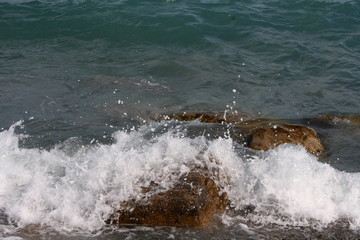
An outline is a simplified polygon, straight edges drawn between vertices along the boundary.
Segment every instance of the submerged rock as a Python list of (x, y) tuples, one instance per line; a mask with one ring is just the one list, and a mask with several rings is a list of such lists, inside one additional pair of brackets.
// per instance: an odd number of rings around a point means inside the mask
[(319, 138), (317, 133), (311, 128), (305, 126), (284, 124), (285, 125), (275, 126), (271, 128), (259, 128), (254, 130), (250, 136), (248, 140), (248, 146), (253, 149), (258, 150), (262, 150), (266, 151), (270, 149), (274, 148), (281, 144), (289, 143), (296, 144), (300, 144), (304, 146), (309, 153), (317, 154), (324, 150), (324, 147)]
[[(121, 209), (111, 215), (107, 223), (120, 225), (129, 224), (135, 224), (151, 226), (171, 226), (180, 227), (184, 226), (197, 227), (201, 227), (209, 224), (216, 213), (222, 213), (228, 204), (227, 193), (220, 194), (219, 188), (211, 178), (205, 173), (201, 171), (193, 171), (181, 177), (179, 181), (174, 187), (169, 190), (154, 194), (150, 198), (139, 201), (128, 201), (121, 204)], [(148, 188), (144, 188), (145, 192), (154, 191), (154, 186)]]
[(319, 119), (321, 119), (325, 120), (330, 121), (334, 124), (342, 123), (345, 124), (360, 124), (360, 116), (354, 115), (349, 115), (345, 116), (337, 115), (324, 114), (319, 117)]
[(303, 123), (308, 124), (322, 128), (331, 128), (342, 127), (359, 128), (360, 122), (360, 115), (340, 115), (324, 114), (316, 117), (310, 118), (301, 119)]
[(159, 120), (169, 120), (188, 121), (192, 121), (197, 120), (201, 122), (208, 123), (223, 123), (227, 124), (238, 123), (246, 120), (250, 118), (246, 115), (235, 112), (226, 111), (224, 112), (216, 112), (212, 113), (206, 112), (191, 112), (177, 113), (166, 115), (162, 115)]

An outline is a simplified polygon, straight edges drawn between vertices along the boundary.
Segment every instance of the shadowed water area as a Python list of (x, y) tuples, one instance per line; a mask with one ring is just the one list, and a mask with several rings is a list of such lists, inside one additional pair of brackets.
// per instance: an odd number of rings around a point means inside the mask
[[(7, 239), (267, 239), (358, 239), (360, 226), (360, 78), (360, 2), (347, 0), (254, 1), (202, 0), (198, 1), (62, 0), (0, 0), (0, 237)], [(226, 190), (234, 210), (215, 217), (209, 226), (202, 228), (182, 228), (138, 226), (114, 227), (104, 224), (115, 205), (137, 195), (141, 187), (153, 181), (160, 181), (165, 190), (176, 183), (168, 175), (186, 173), (187, 168), (209, 158), (215, 158), (225, 178), (216, 182)], [(225, 112), (242, 113), (248, 119), (259, 119), (263, 122), (302, 124), (313, 128), (319, 135), (326, 149), (321, 157), (310, 155), (303, 147), (286, 144), (268, 151), (254, 151), (241, 141), (239, 129), (234, 124), (181, 121), (161, 117), (175, 113), (208, 112)], [(247, 215), (239, 213), (248, 204), (255, 205), (255, 211)]]

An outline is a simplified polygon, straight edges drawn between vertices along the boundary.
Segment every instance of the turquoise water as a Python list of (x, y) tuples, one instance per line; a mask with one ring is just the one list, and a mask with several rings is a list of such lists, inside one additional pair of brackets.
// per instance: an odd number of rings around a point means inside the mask
[[(31, 218), (24, 214), (17, 215), (8, 202), (19, 201), (18, 210), (26, 211), (19, 206), (27, 201), (23, 194), (36, 192), (30, 180), (14, 173), (24, 157), (29, 162), (20, 169), (29, 176), (40, 176), (47, 185), (40, 188), (46, 193), (59, 182), (42, 175), (45, 166), (55, 172), (63, 168), (71, 172), (80, 164), (98, 165), (91, 158), (98, 159), (101, 154), (107, 159), (128, 151), (119, 142), (126, 142), (136, 149), (143, 149), (142, 138), (149, 140), (153, 129), (163, 137), (173, 131), (168, 125), (152, 126), (150, 119), (157, 114), (190, 111), (237, 111), (255, 117), (290, 119), (298, 121), (327, 113), (336, 114), (360, 114), (360, 1), (318, 0), (289, 1), (263, 0), (224, 1), (219, 0), (181, 1), (73, 0), (36, 1), (20, 0), (0, 0), (0, 127), (3, 140), (1, 161), (5, 167), (0, 178), (6, 182), (0, 190), (0, 212), (20, 226), (45, 223), (40, 220), (48, 217), (50, 208), (62, 209), (64, 215), (52, 215), (50, 228), (60, 231), (82, 229), (85, 235), (95, 230), (100, 239), (142, 235), (147, 231), (153, 232), (153, 237), (208, 238), (214, 233), (194, 231), (187, 234), (181, 230), (139, 230), (113, 236), (99, 233), (103, 226), (84, 213), (78, 217), (90, 227), (84, 227), (73, 219), (69, 221), (65, 209), (43, 196), (34, 197), (38, 214)], [(342, 183), (333, 183), (324, 175), (312, 183), (330, 191), (329, 185), (336, 185), (354, 203), (360, 202), (360, 197), (352, 192), (360, 191), (356, 180), (360, 171), (360, 134), (358, 126), (342, 126), (338, 129), (329, 129), (323, 126), (314, 125), (329, 148), (329, 158), (315, 160), (325, 165), (318, 168), (328, 171), (328, 165), (335, 171), (345, 171)], [(335, 199), (334, 205), (341, 206), (335, 214), (313, 216), (306, 211), (294, 212), (285, 200), (281, 215), (294, 219), (296, 227), (300, 219), (315, 219), (326, 225), (338, 219), (350, 218), (356, 229), (360, 226), (360, 213), (351, 215), (346, 208), (352, 208), (347, 201), (339, 201), (336, 194), (321, 204), (328, 206)], [(226, 143), (223, 147), (214, 137), (200, 148), (217, 147), (230, 159), (245, 162), (242, 146), (231, 148), (236, 143)], [(73, 190), (100, 194), (102, 187), (82, 189), (81, 184), (91, 180), (90, 176), (73, 173), (68, 180), (77, 183)], [(244, 226), (234, 223), (217, 231), (236, 239), (240, 233), (257, 239), (256, 235), (251, 235)], [(267, 194), (234, 201), (240, 205), (247, 201), (259, 201), (259, 205), (273, 204)], [(301, 162), (307, 155), (298, 149), (292, 149), (292, 155), (305, 170), (308, 163)], [(184, 133), (186, 143), (192, 146), (194, 137), (185, 135), (189, 129), (185, 123), (173, 127)], [(231, 175), (234, 179), (242, 172), (252, 167), (246, 165)], [(56, 185), (65, 192), (61, 196), (66, 200), (67, 183)], [(259, 221), (265, 225), (279, 222), (271, 219)], [(88, 203), (80, 212), (94, 208), (94, 203)], [(163, 149), (149, 141), (150, 149)], [(99, 148), (115, 148), (100, 154)], [(49, 209), (37, 209), (47, 201)], [(304, 209), (316, 209), (317, 205), (305, 205)], [(169, 148), (168, 157), (179, 151)], [(85, 158), (80, 156), (81, 148), (86, 148)], [(126, 194), (116, 192), (128, 197), (134, 192), (127, 190)], [(169, 147), (179, 140), (170, 138)], [(119, 136), (124, 130), (130, 132), (128, 136)], [(82, 208), (77, 205), (69, 205), (65, 208)], [(135, 159), (139, 156), (129, 154), (128, 159)], [(18, 121), (24, 121), (18, 127), (12, 125)], [(101, 208), (99, 212), (105, 216), (108, 212)], [(179, 163), (184, 160), (174, 157), (174, 162)], [(18, 185), (23, 186), (22, 192), (15, 189)], [(253, 174), (254, 179), (262, 179), (260, 175)], [(129, 180), (134, 189), (139, 185)], [(0, 228), (0, 236), (8, 232)], [(304, 236), (311, 233), (304, 230)], [(26, 139), (19, 134), (27, 134)]]

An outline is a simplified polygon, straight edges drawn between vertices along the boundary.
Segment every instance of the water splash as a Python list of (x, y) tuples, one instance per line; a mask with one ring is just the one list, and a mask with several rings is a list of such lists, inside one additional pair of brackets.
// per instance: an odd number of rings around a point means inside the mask
[[(7, 130), (0, 132), (0, 165), (0, 207), (9, 220), (21, 227), (30, 224), (44, 224), (61, 231), (70, 231), (79, 230), (87, 232), (98, 231), (104, 227), (104, 221), (120, 202), (137, 196), (142, 187), (153, 181), (159, 182), (164, 190), (171, 187), (181, 174), (188, 172), (195, 165), (205, 165), (218, 171), (220, 177), (217, 181), (227, 193), (235, 211), (247, 204), (253, 204), (256, 208), (254, 213), (246, 216), (248, 220), (263, 224), (275, 223), (284, 225), (289, 224), (308, 226), (313, 222), (324, 226), (340, 219), (347, 219), (355, 230), (360, 227), (360, 196), (360, 173), (346, 173), (338, 171), (329, 165), (318, 161), (316, 157), (307, 153), (305, 149), (299, 146), (285, 144), (267, 152), (260, 152), (251, 156), (244, 154), (244, 148), (235, 147), (231, 138), (206, 139), (204, 136), (189, 138), (177, 126), (154, 135), (153, 128), (162, 127), (161, 123), (145, 125), (136, 130), (129, 132), (118, 131), (113, 134), (115, 141), (112, 145), (102, 144), (64, 148), (64, 146), (76, 144), (76, 139), (59, 144), (50, 150), (19, 148), (18, 141), (22, 137), (14, 133), (14, 129), (22, 123), (16, 123)], [(235, 215), (232, 219), (244, 217)], [(232, 222), (227, 219), (228, 225)]]

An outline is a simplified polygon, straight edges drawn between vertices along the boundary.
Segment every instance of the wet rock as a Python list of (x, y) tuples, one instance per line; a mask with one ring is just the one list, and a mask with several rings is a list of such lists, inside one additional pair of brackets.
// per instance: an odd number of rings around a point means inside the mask
[(201, 122), (208, 123), (219, 123), (232, 124), (241, 122), (249, 119), (250, 118), (246, 115), (235, 112), (226, 111), (224, 112), (215, 112), (211, 113), (207, 112), (188, 112), (165, 115), (160, 116), (159, 120), (168, 120), (189, 121), (193, 121), (197, 120)]
[(360, 116), (354, 115), (349, 115), (345, 116), (335, 115), (325, 114), (318, 117), (321, 119), (329, 121), (334, 124), (342, 123), (343, 124), (360, 124)]
[(240, 128), (249, 131), (253, 131), (258, 128), (267, 128), (289, 123), (289, 120), (281, 119), (275, 119), (263, 118), (260, 118), (256, 119), (249, 119), (242, 122), (238, 122), (235, 126), (238, 128)]
[(338, 115), (325, 114), (315, 117), (302, 119), (303, 123), (308, 124), (322, 128), (330, 128), (343, 127), (358, 128), (360, 124), (360, 116), (358, 115)]
[(285, 125), (275, 126), (271, 128), (259, 128), (253, 131), (248, 140), (248, 146), (253, 149), (258, 150), (262, 150), (266, 151), (273, 148), (277, 147), (278, 145), (286, 143), (299, 144), (303, 145), (307, 151), (313, 154), (317, 154), (324, 150), (324, 147), (321, 142), (316, 132), (312, 129), (308, 127), (299, 125), (295, 125), (283, 124)]
[[(223, 212), (228, 204), (226, 192), (220, 195), (219, 188), (216, 184), (206, 173), (199, 171), (194, 171), (181, 177), (179, 181), (172, 189), (155, 194), (148, 198), (141, 201), (128, 201), (121, 204), (121, 208), (111, 216), (107, 223), (121, 225), (128, 224), (132, 224), (152, 226), (171, 226), (180, 227), (184, 226), (197, 227), (201, 227), (210, 223), (214, 215)], [(144, 192), (153, 191), (156, 186), (153, 182), (152, 186), (143, 189)]]
[[(263, 118), (255, 119), (243, 114), (228, 111), (230, 112), (214, 112), (216, 113), (199, 112), (179, 113), (167, 115), (162, 115), (158, 120), (198, 121), (206, 123), (218, 123), (233, 124), (230, 135), (235, 141), (245, 143), (251, 148), (257, 150), (268, 150), (284, 143), (301, 144), (312, 154), (316, 154), (320, 157), (324, 157), (324, 155), (319, 155), (324, 149), (324, 148), (316, 132), (311, 128), (304, 126), (294, 124), (299, 124), (300, 120), (272, 119)], [(350, 117), (352, 118), (344, 118), (348, 121), (357, 122), (360, 118)], [(309, 122), (304, 119), (303, 121)]]

